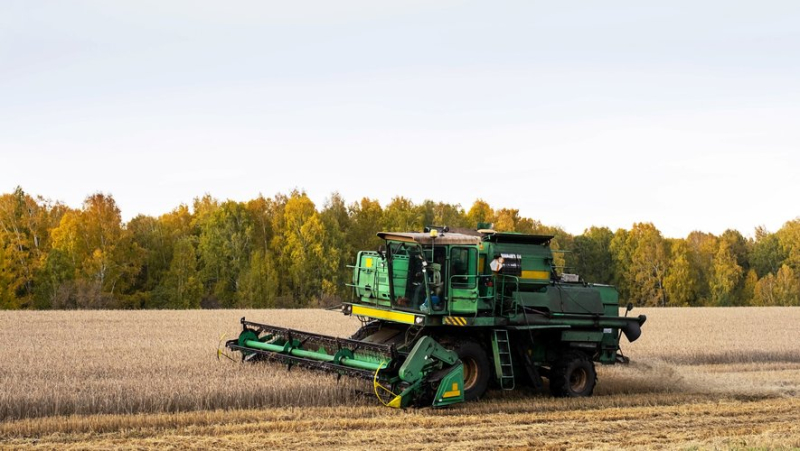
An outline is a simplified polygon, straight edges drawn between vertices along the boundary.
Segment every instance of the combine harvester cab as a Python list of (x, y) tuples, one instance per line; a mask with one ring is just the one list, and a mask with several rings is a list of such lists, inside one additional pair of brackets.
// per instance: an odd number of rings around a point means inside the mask
[(378, 233), (385, 243), (378, 251), (359, 251), (353, 270), (354, 301), (343, 304), (343, 314), (359, 317), (363, 326), (348, 340), (250, 322), (242, 319), (243, 330), (238, 339), (226, 342), (229, 348), (241, 352), (245, 361), (270, 360), (372, 380), (376, 395), (385, 404), (392, 407), (421, 406), (442, 406), (480, 398), (490, 385), (510, 391), (521, 385), (543, 390), (543, 378), (549, 379), (549, 390), (555, 397), (591, 396), (597, 380), (594, 363), (609, 364), (627, 362), (618, 345), (622, 334), (632, 343), (639, 337), (646, 317), (619, 316), (619, 297), (615, 287), (585, 283), (577, 274), (556, 274), (549, 236), (500, 233), (489, 230), (451, 232), (447, 228), (431, 227), (420, 233)]

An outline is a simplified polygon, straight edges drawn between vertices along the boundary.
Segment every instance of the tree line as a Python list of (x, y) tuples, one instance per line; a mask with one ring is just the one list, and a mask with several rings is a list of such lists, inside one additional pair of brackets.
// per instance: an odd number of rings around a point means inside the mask
[(18, 187), (13, 193), (0, 195), (0, 309), (180, 308), (297, 307), (332, 305), (349, 298), (350, 267), (358, 250), (378, 248), (377, 231), (419, 231), (426, 225), (474, 228), (480, 222), (491, 222), (495, 230), (554, 235), (552, 243), (560, 271), (581, 274), (585, 281), (616, 285), (623, 301), (646, 306), (685, 306), (800, 305), (800, 218), (790, 221), (774, 233), (758, 227), (753, 238), (746, 238), (734, 229), (718, 235), (696, 231), (680, 239), (665, 238), (652, 223), (636, 223), (630, 228), (613, 231), (606, 227), (591, 227), (578, 236), (520, 215), (518, 209), (495, 209), (479, 198), (467, 210), (457, 205), (427, 200), (418, 204), (399, 196), (385, 206), (368, 197), (349, 204), (334, 192), (320, 209), (301, 190), (239, 202), (230, 200), (222, 201), (207, 195), (195, 199), (190, 209), (186, 204), (158, 217), (140, 215), (125, 223), (112, 196), (100, 193), (88, 196), (79, 209), (28, 194)]

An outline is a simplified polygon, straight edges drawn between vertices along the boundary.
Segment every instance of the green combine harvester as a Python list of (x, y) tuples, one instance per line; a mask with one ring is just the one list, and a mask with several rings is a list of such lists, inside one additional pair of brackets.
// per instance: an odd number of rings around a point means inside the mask
[(627, 363), (618, 346), (622, 333), (631, 343), (639, 338), (646, 316), (620, 316), (618, 293), (613, 286), (585, 283), (578, 275), (557, 273), (550, 244), (552, 236), (496, 232), (488, 229), (451, 231), (445, 227), (427, 227), (423, 233), (378, 233), (385, 242), (377, 251), (359, 251), (353, 273), (354, 301), (343, 304), (343, 314), (359, 317), (363, 325), (351, 338), (338, 338), (246, 321), (243, 317), (241, 336), (226, 343), (227, 348), (241, 352), (245, 361), (268, 360), (372, 380), (376, 397), (389, 407), (442, 406), (480, 398), (490, 385), (507, 391), (523, 385), (542, 391), (547, 377), (550, 391), (556, 397), (590, 396), (597, 382), (594, 361), (603, 364)]

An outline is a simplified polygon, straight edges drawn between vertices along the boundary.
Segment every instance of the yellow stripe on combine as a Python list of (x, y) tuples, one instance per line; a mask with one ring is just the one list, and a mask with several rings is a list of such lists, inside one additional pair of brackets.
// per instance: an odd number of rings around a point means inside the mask
[(352, 315), (366, 316), (374, 318), (398, 322), (408, 324), (414, 324), (415, 320), (415, 315), (407, 313), (389, 311), (357, 305), (352, 305)]
[(448, 317), (444, 317), (444, 324), (447, 325), (462, 326), (466, 326), (467, 324), (467, 319), (463, 317), (459, 317), (447, 316)]
[(521, 274), (521, 279), (542, 279), (546, 280), (550, 278), (550, 274), (548, 271), (536, 270), (523, 270)]
[(456, 381), (452, 384), (452, 388), (451, 390), (444, 393), (443, 393), (442, 397), (445, 398), (455, 397), (460, 396), (461, 392)]

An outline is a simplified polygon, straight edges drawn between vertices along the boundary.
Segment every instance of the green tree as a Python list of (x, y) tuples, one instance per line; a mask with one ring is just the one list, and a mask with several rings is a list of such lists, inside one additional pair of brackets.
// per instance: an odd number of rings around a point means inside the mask
[(164, 300), (164, 306), (171, 308), (186, 309), (200, 307), (203, 293), (203, 287), (197, 267), (197, 257), (192, 237), (186, 236), (178, 240), (174, 246), (174, 250), (169, 269), (164, 278), (160, 287), (161, 296)]
[[(273, 201), (272, 229), (274, 232), (269, 247), (271, 255), (278, 271), (278, 297), (276, 300), (276, 306), (281, 307), (296, 307), (295, 295), (290, 273), (286, 269), (290, 262), (290, 256), (283, 253), (288, 250), (285, 242), (286, 234), (286, 206), (290, 198), (288, 195), (279, 193), (274, 196)], [(292, 197), (301, 195), (296, 189), (290, 193)]]
[(248, 266), (241, 272), (238, 284), (237, 299), (237, 306), (241, 308), (271, 308), (276, 307), (276, 301), (278, 293), (277, 272), (273, 260), (267, 252), (262, 249), (259, 249), (253, 252)]
[(392, 199), (385, 209), (383, 216), (383, 226), (386, 231), (404, 232), (415, 231), (422, 231), (424, 226), (423, 222), (424, 220), (423, 210), (417, 206), (410, 200), (399, 196)]
[(576, 272), (582, 276), (586, 281), (604, 284), (608, 284), (612, 283), (613, 277), (613, 263), (610, 249), (611, 241), (614, 235), (612, 231), (605, 227), (591, 227), (585, 230), (583, 234), (574, 238), (573, 253), (574, 259), (570, 265), (575, 267)]
[(474, 229), (475, 225), (468, 224), (463, 208), (459, 205), (454, 205), (441, 202), (436, 202), (429, 200), (425, 200), (421, 207), (423, 211), (423, 225), (428, 225), (447, 226), (452, 229), (461, 228), (467, 228)]
[(41, 305), (45, 308), (63, 309), (64, 308), (75, 308), (77, 305), (74, 298), (73, 290), (75, 285), (76, 269), (71, 258), (65, 252), (58, 248), (53, 248), (48, 252), (44, 266), (40, 273), (39, 280), (37, 287), (37, 297)]
[(193, 216), (186, 205), (181, 205), (172, 211), (157, 218), (141, 215), (134, 218), (127, 224), (126, 228), (131, 234), (133, 242), (143, 251), (143, 262), (136, 277), (134, 284), (135, 293), (131, 301), (132, 305), (143, 308), (153, 307), (158, 308), (165, 307), (170, 301), (164, 297), (164, 289), (159, 289), (172, 264), (176, 243), (185, 238), (197, 239), (194, 235)]
[(358, 251), (361, 250), (375, 250), (382, 244), (382, 240), (376, 236), (380, 230), (383, 223), (383, 210), (378, 201), (366, 198), (362, 198), (360, 202), (354, 203), (349, 206), (348, 210), (351, 220), (350, 227), (347, 231), (347, 238), (351, 249)]
[(737, 264), (743, 269), (745, 273), (749, 270), (751, 265), (749, 256), (750, 252), (748, 242), (741, 233), (736, 230), (728, 229), (719, 237), (720, 242), (724, 242), (728, 244), (731, 252), (735, 259)]
[(268, 252), (270, 248), (270, 244), (275, 234), (273, 227), (275, 211), (275, 203), (270, 199), (266, 199), (260, 194), (258, 198), (248, 201), (245, 206), (253, 222), (252, 235), (252, 240), (254, 249), (259, 249), (264, 252)]
[(750, 261), (758, 276), (763, 277), (769, 273), (777, 273), (786, 258), (785, 252), (777, 235), (773, 233), (769, 233), (764, 227), (757, 227), (755, 231), (755, 239), (750, 244)]
[(323, 274), (323, 294), (334, 299), (331, 301), (340, 301), (349, 291), (346, 285), (350, 279), (352, 274), (351, 269), (347, 268), (348, 259), (354, 259), (355, 250), (351, 248), (345, 232), (351, 228), (351, 220), (344, 199), (337, 193), (333, 193), (327, 201), (319, 214), (325, 233), (326, 239), (323, 245), (325, 252), (325, 270)]
[(206, 214), (199, 224), (200, 232), (198, 249), (200, 257), (201, 276), (208, 295), (207, 301), (212, 305), (220, 305), (224, 307), (231, 307), (235, 305), (236, 299), (235, 295), (240, 272), (249, 261), (252, 250), (252, 221), (244, 204), (229, 200), (219, 205), (219, 207)]
[(629, 231), (620, 228), (615, 232), (609, 245), (609, 250), (612, 260), (613, 283), (616, 287), (620, 294), (620, 303), (627, 302), (632, 299), (631, 294), (631, 286), (632, 282), (630, 277), (631, 271), (632, 242), (629, 238)]

